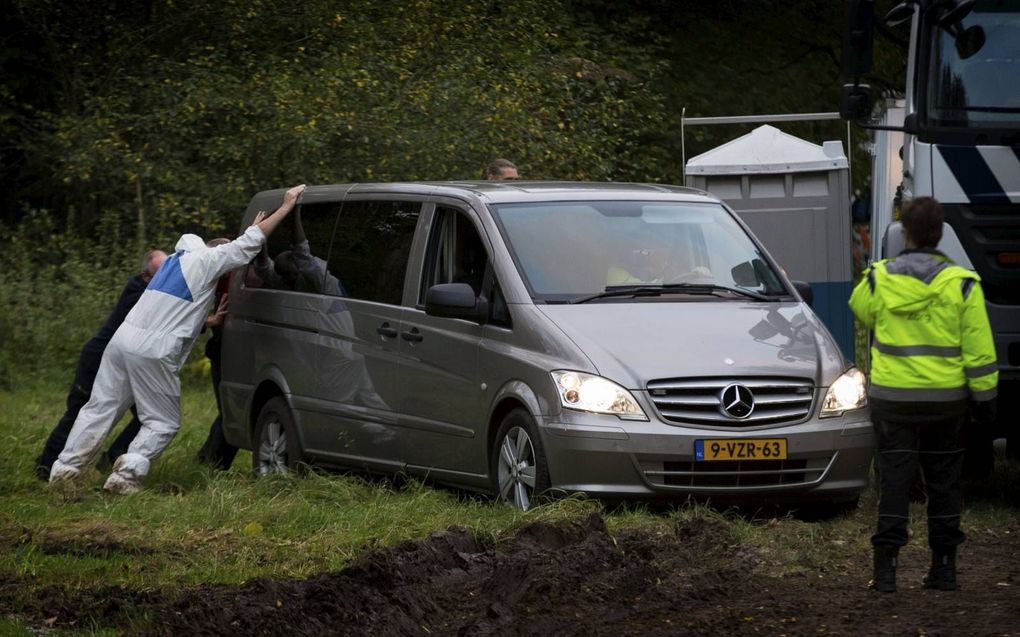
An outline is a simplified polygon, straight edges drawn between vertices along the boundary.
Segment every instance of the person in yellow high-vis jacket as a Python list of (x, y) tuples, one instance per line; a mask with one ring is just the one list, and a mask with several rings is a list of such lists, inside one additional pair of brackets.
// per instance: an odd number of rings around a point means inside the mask
[(933, 564), (924, 580), (924, 587), (950, 591), (956, 589), (955, 548), (965, 540), (960, 527), (960, 480), (963, 463), (961, 429), (967, 418), (969, 403), (976, 422), (993, 422), (998, 376), (994, 344), (978, 275), (957, 265), (935, 249), (941, 239), (944, 214), (940, 203), (928, 196), (910, 201), (900, 214), (907, 248), (897, 257), (877, 262), (869, 268), (851, 296), (850, 307), (861, 322), (873, 331), (870, 398), (877, 448), (876, 462), (881, 486), (877, 529), (871, 540), (874, 547), (874, 590), (894, 592), (898, 549), (907, 543), (910, 482), (920, 464), (928, 489), (928, 532)]

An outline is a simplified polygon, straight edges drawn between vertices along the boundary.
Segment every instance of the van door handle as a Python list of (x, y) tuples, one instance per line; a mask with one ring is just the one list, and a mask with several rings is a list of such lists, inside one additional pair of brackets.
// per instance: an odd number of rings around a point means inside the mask
[(392, 328), (388, 322), (384, 322), (382, 325), (376, 328), (376, 332), (381, 335), (385, 337), (394, 338), (398, 335), (398, 331), (394, 328)]
[(406, 331), (401, 334), (402, 338), (406, 341), (413, 342), (419, 342), (423, 341), (423, 336), (417, 328), (413, 328), (409, 331)]

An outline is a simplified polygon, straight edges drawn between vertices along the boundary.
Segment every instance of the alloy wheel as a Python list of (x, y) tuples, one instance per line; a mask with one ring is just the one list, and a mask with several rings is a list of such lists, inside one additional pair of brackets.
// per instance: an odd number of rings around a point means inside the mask
[(527, 431), (521, 427), (512, 427), (501, 441), (497, 472), (498, 486), (500, 500), (525, 512), (530, 508), (534, 494), (537, 472), (534, 447)]
[(288, 473), (286, 435), (278, 418), (274, 418), (265, 424), (258, 449), (258, 475), (283, 474)]

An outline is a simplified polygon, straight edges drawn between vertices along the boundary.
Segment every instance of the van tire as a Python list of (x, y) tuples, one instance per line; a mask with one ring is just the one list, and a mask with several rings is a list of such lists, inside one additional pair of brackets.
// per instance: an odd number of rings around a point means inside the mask
[(296, 433), (293, 416), (289, 406), (283, 396), (276, 396), (265, 403), (259, 413), (254, 432), (252, 455), (252, 466), (255, 477), (274, 474), (295, 472), (304, 465), (303, 456)]
[(550, 478), (543, 446), (533, 419), (527, 411), (517, 408), (508, 413), (503, 419), (495, 437), (490, 459), (490, 472), (493, 494), (499, 502), (526, 511), (550, 488)]

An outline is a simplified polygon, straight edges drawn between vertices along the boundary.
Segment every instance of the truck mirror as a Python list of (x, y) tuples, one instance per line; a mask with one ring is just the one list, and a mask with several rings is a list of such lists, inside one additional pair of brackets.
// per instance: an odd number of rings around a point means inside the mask
[(853, 81), (870, 72), (872, 65), (874, 9), (874, 0), (846, 0), (846, 30), (844, 34), (841, 69), (844, 81)]
[(914, 3), (910, 2), (902, 2), (891, 9), (885, 16), (885, 22), (887, 26), (892, 27), (897, 26), (912, 17), (914, 12)]
[(980, 50), (984, 45), (986, 40), (984, 29), (979, 25), (974, 25), (955, 35), (954, 46), (961, 60), (970, 58)]
[(970, 14), (978, 0), (958, 0), (954, 3), (943, 3), (942, 7), (951, 6), (937, 17), (937, 23), (941, 26), (945, 27), (950, 25), (957, 24)]
[(844, 119), (854, 121), (859, 121), (867, 119), (871, 113), (872, 103), (872, 94), (870, 86), (857, 84), (846, 84), (841, 88), (840, 101), (840, 116)]

